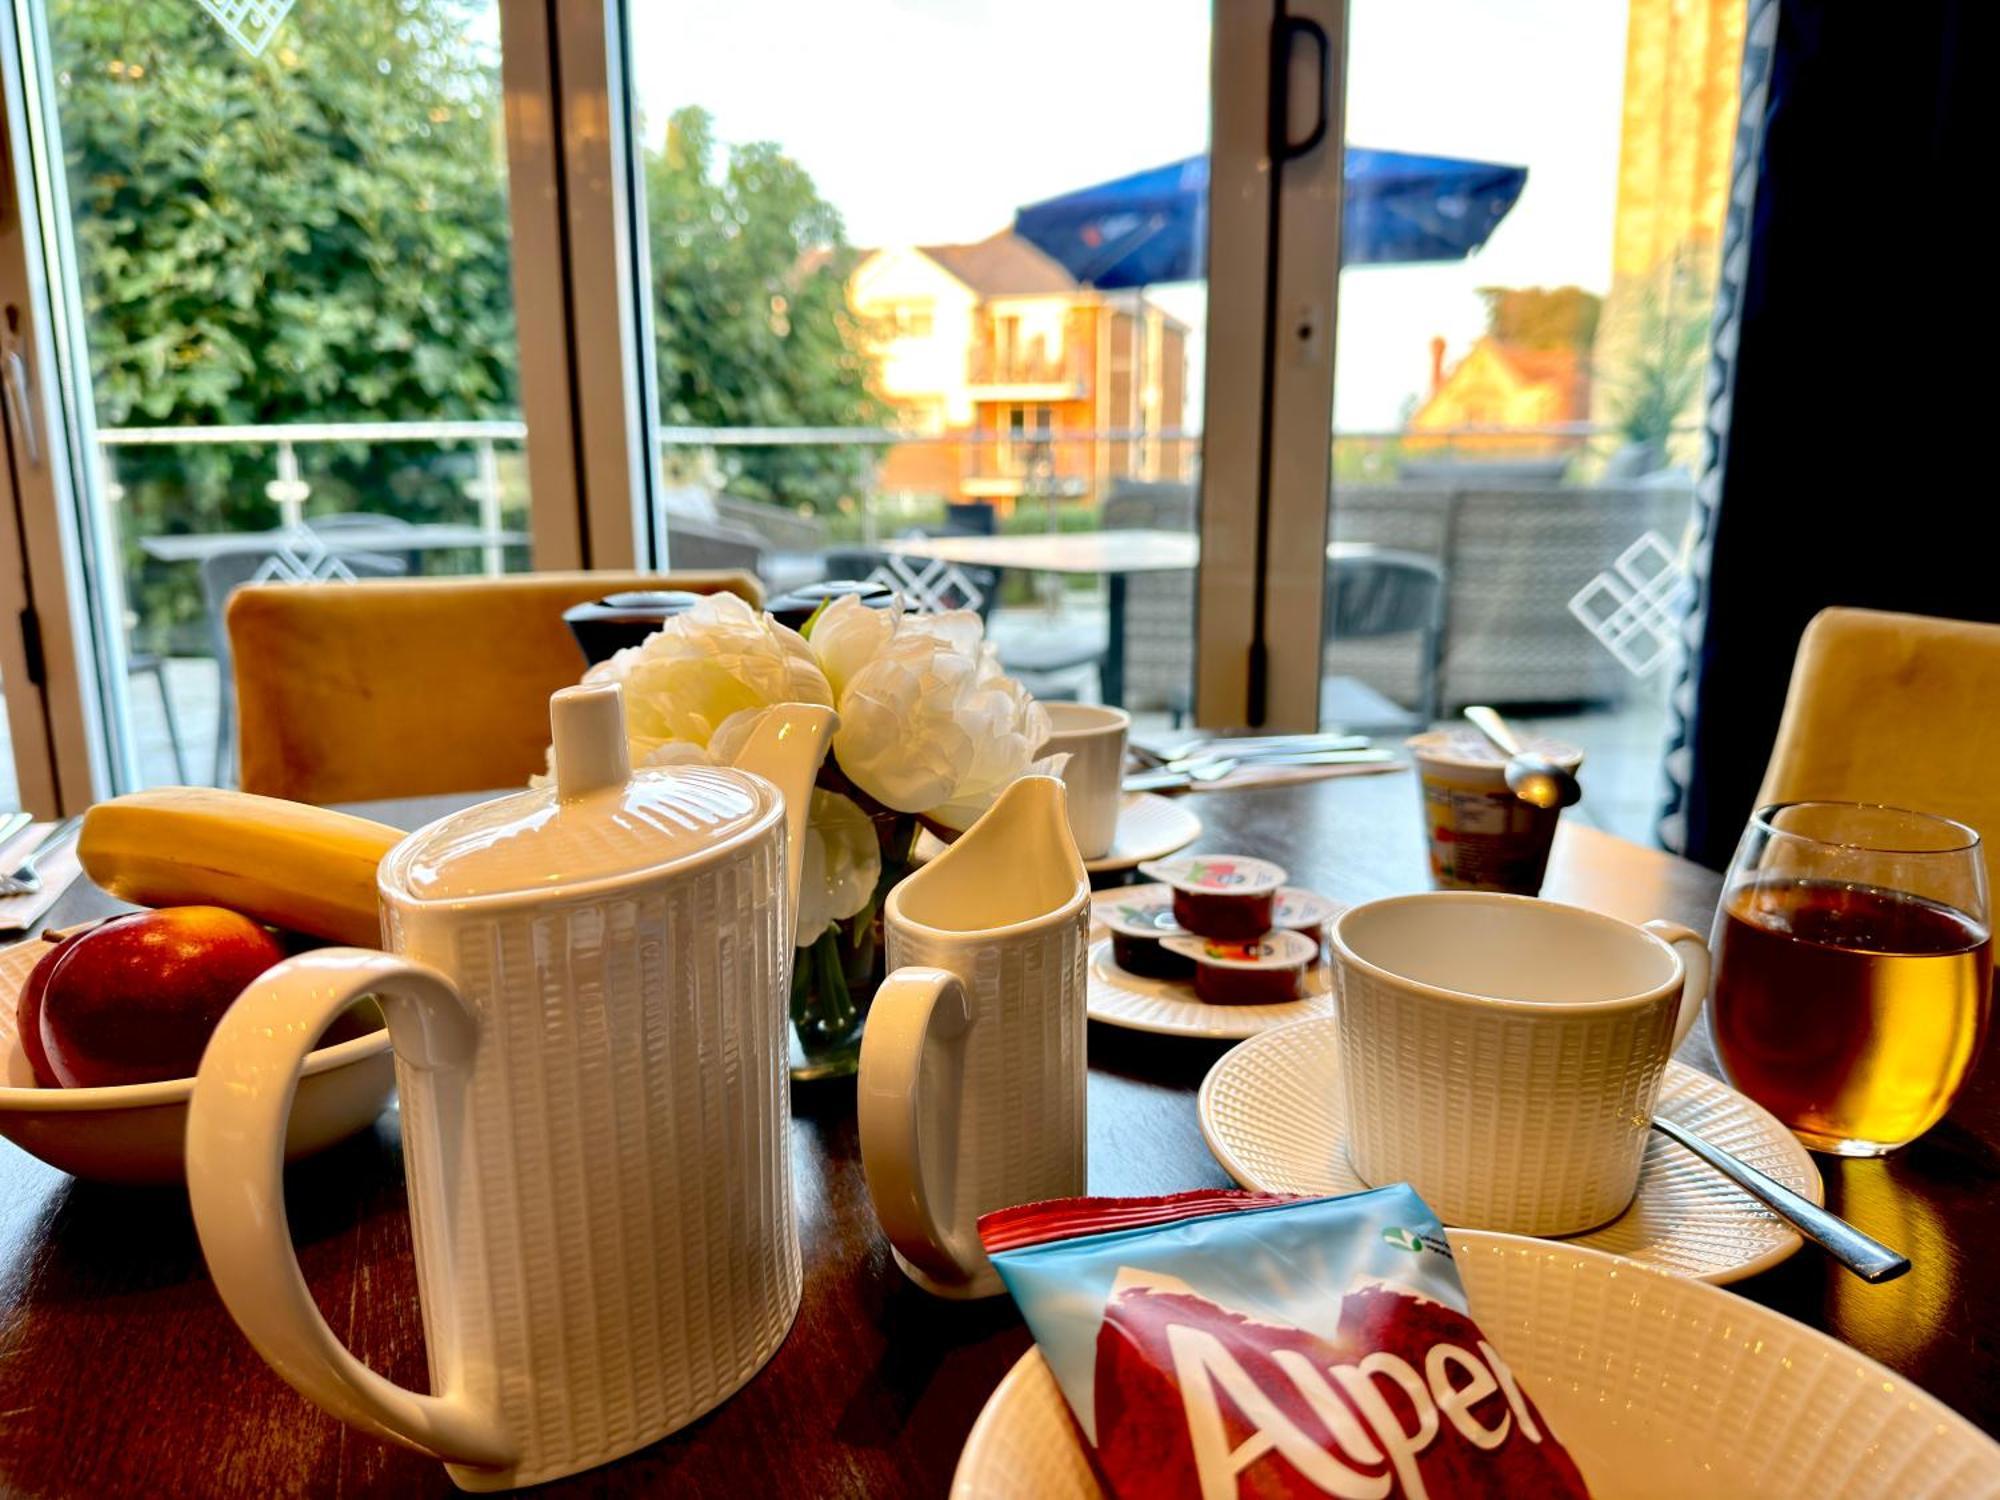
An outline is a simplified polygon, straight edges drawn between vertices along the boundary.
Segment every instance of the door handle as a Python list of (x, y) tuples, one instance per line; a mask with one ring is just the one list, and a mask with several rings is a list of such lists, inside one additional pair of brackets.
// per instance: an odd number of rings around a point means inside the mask
[[(1327, 33), (1321, 25), (1308, 17), (1281, 15), (1273, 26), (1268, 148), (1273, 162), (1280, 164), (1303, 157), (1321, 144), (1327, 134), (1330, 86), (1329, 81), (1331, 50)], [(1315, 45), (1318, 86), (1313, 124), (1302, 141), (1290, 140), (1291, 61), (1294, 39), (1301, 37), (1308, 39)]]
[(31, 375), (17, 335), (19, 309), (10, 303), (5, 311), (7, 329), (0, 337), (0, 384), (4, 384), (5, 401), (24, 456), (29, 464), (40, 468), (42, 461), (41, 447), (33, 409)]

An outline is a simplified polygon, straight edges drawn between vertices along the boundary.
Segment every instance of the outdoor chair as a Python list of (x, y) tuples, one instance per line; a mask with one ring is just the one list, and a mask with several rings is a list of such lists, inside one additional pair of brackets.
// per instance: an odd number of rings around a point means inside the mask
[(476, 577), (362, 580), (337, 587), (253, 583), (234, 592), (226, 611), (240, 719), (242, 789), (321, 805), (518, 787), (545, 768), (550, 694), (579, 680), (586, 664), (562, 616), (569, 607), (617, 592), (644, 590), (731, 591), (758, 605), (763, 597), (754, 577), (740, 572), (680, 573), (569, 572)]
[[(827, 553), (827, 578), (877, 581), (902, 592), (910, 607), (929, 612), (961, 608), (972, 608), (988, 626), (1002, 586), (1003, 570), (970, 565), (938, 564), (925, 559), (851, 548)], [(1043, 628), (1029, 627), (994, 641), (1002, 668), (1038, 698), (1054, 701), (1074, 701), (1080, 694), (1074, 675), (1086, 668), (1101, 673), (1106, 647), (1105, 637), (1090, 627), (1058, 620)]]
[(1417, 643), (1417, 686), (1414, 703), (1406, 709), (1354, 675), (1336, 674), (1322, 679), (1320, 712), (1323, 723), (1349, 730), (1405, 732), (1427, 728), (1440, 714), (1439, 687), (1446, 590), (1445, 569), (1431, 557), (1363, 544), (1344, 544), (1336, 548), (1329, 562), (1324, 605), (1322, 637), (1333, 665), (1339, 667), (1341, 644), (1350, 641), (1414, 635)]

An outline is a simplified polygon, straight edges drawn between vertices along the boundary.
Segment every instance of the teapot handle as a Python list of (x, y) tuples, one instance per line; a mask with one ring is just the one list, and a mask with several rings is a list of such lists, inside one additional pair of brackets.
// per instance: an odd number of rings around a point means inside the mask
[[(978, 1242), (953, 1229), (949, 1203), (959, 1196), (955, 1173), (966, 1039), (973, 1022), (965, 986), (955, 973), (935, 967), (905, 967), (891, 974), (877, 991), (863, 1036), (857, 1087), (858, 1126), (863, 1170), (875, 1212), (891, 1244), (919, 1284), (941, 1296), (986, 1295), (1000, 1288)], [(939, 1195), (948, 1201), (943, 1217), (933, 1197), (933, 1181), (944, 1176)], [(926, 1060), (935, 1061), (927, 1087)], [(942, 1108), (925, 1109), (927, 1096)]]
[(186, 1141), (187, 1182), (195, 1225), (217, 1292), (259, 1353), (299, 1392), (349, 1423), (442, 1460), (478, 1468), (506, 1468), (517, 1455), (493, 1413), (480, 1409), (462, 1392), (418, 1395), (372, 1372), (344, 1347), (318, 1310), (299, 1267), (289, 1231), (282, 1174), (286, 1128), (301, 1068), (328, 1024), (358, 1000), (373, 993), (385, 1011), (394, 1048), (405, 1068), (463, 1068), (477, 1045), (478, 1019), (445, 976), (428, 967), (378, 952), (331, 947), (289, 959), (263, 974), (229, 1007), (203, 1055), (191, 1096)]

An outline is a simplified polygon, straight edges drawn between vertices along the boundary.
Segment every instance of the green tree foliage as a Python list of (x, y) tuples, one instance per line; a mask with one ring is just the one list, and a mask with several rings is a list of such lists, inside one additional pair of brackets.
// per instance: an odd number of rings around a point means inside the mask
[(1573, 285), (1550, 289), (1540, 288), (1483, 287), (1478, 290), (1487, 305), (1488, 333), (1503, 343), (1522, 348), (1544, 350), (1566, 349), (1588, 351), (1594, 338), (1602, 302), (1598, 296)]
[[(97, 419), (102, 426), (479, 418), (515, 412), (515, 354), (496, 57), (468, 34), (468, 7), (456, 0), (309, 0), (254, 59), (189, 0), (54, 0), (48, 13), (56, 92)], [(274, 471), (269, 447), (174, 446), (116, 450), (130, 592), (152, 639), (199, 643), (202, 609), (191, 570), (145, 561), (135, 539), (160, 531), (258, 529), (276, 520), (264, 488)], [(368, 509), (422, 519), (469, 516), (473, 454), (403, 444), (305, 448), (314, 511)]]
[[(645, 160), (662, 421), (672, 426), (876, 426), (886, 421), (887, 407), (871, 392), (872, 364), (844, 291), (854, 260), (838, 211), (820, 197), (808, 173), (769, 142), (733, 147), (719, 163), (710, 117), (699, 107), (684, 107), (670, 118), (662, 149)], [(830, 510), (862, 492), (878, 456), (869, 448), (817, 447), (721, 448), (715, 458), (730, 493), (799, 509)]]
[[(303, 0), (260, 57), (250, 57), (191, 0), (50, 0), (48, 28), (97, 419), (101, 427), (471, 419), (519, 415), (497, 41), (487, 0)], [(847, 250), (839, 217), (803, 170), (768, 143), (731, 149), (722, 163), (701, 110), (676, 114), (663, 151), (645, 156), (663, 421), (676, 425), (851, 425), (881, 421), (863, 340), (844, 302)], [(136, 538), (166, 531), (250, 530), (274, 525), (269, 446), (165, 446), (114, 450), (130, 593), (151, 644), (200, 642), (203, 610), (191, 569), (146, 561)], [(313, 512), (366, 509), (418, 520), (471, 519), (474, 453), (423, 443), (302, 447)], [(723, 449), (723, 479), (735, 493), (796, 506), (833, 507), (865, 482), (873, 459), (858, 449)], [(520, 499), (519, 467), (509, 467), (510, 499)]]

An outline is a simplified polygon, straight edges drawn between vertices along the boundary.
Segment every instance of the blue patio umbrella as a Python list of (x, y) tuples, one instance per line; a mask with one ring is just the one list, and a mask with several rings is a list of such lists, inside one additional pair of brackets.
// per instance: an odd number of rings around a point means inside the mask
[[(1107, 290), (1199, 279), (1207, 241), (1208, 159), (1198, 156), (1085, 188), (1018, 209), (1013, 228), (1085, 282)], [(1457, 261), (1481, 247), (1516, 202), (1526, 182), (1527, 168), (1465, 159), (1348, 147), (1345, 164), (1343, 263), (1347, 265)]]

